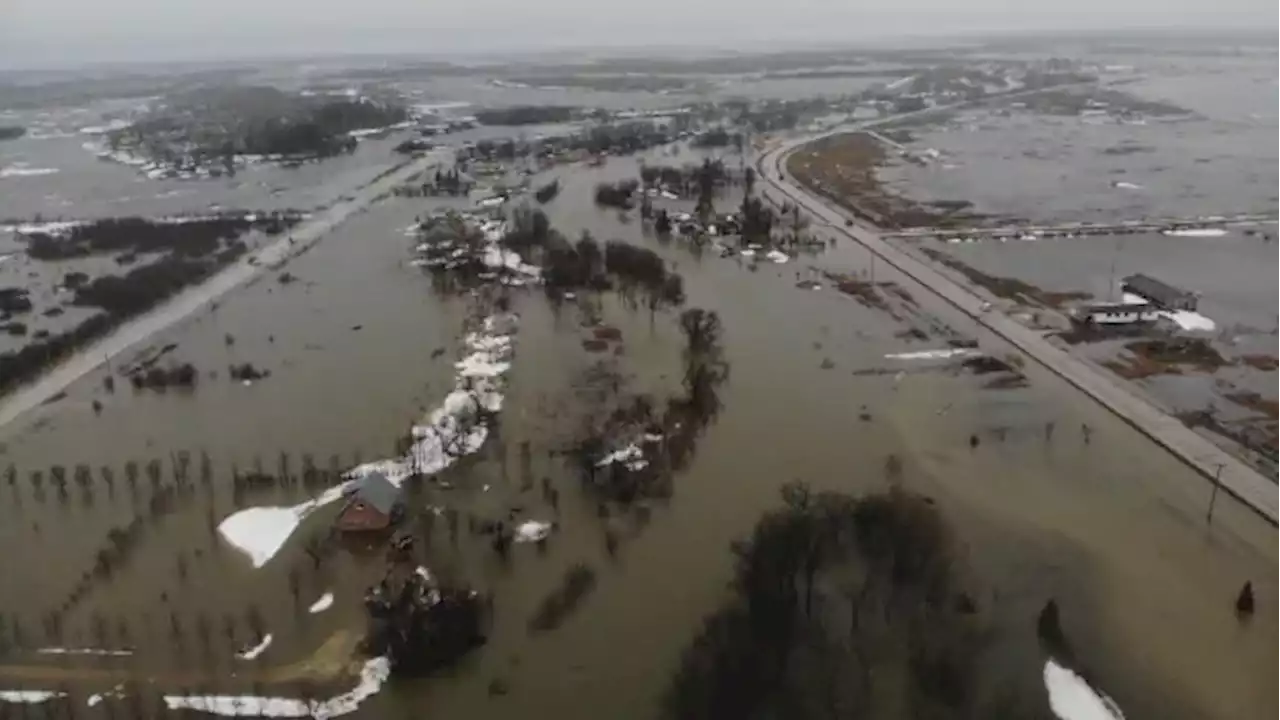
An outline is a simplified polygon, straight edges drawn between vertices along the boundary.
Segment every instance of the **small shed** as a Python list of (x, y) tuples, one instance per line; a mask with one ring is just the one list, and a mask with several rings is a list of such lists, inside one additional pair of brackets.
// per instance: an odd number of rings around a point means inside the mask
[(393, 484), (382, 473), (374, 473), (363, 477), (349, 494), (346, 504), (335, 521), (336, 529), (346, 532), (356, 532), (385, 530), (398, 521), (403, 510), (399, 488)]
[(1172, 311), (1195, 311), (1198, 303), (1198, 298), (1195, 293), (1177, 288), (1155, 278), (1142, 274), (1134, 274), (1124, 278), (1122, 282), (1123, 291), (1142, 296), (1160, 308)]

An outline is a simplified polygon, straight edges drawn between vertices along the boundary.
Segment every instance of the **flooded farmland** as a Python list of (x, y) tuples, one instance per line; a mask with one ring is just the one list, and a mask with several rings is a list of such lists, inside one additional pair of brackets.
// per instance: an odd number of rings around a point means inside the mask
[[(992, 632), (979, 662), (1034, 717), (1047, 717), (1036, 616), (1053, 599), (1090, 680), (1131, 717), (1250, 718), (1276, 714), (1276, 529), (1224, 493), (1205, 525), (1212, 487), (1181, 462), (1038, 365), (1018, 368), (1025, 381), (1002, 387), (941, 352), (969, 337), (991, 358), (1017, 354), (1008, 345), (847, 241), (777, 264), (654, 233), (648, 222), (592, 202), (597, 184), (638, 177), (642, 164), (694, 164), (710, 153), (736, 169), (745, 161), (729, 150), (700, 152), (685, 145), (553, 168), (529, 178), (532, 187), (558, 177), (560, 193), (543, 207), (552, 225), (572, 241), (584, 232), (653, 250), (684, 279), (684, 307), (717, 312), (730, 374), (717, 392), (720, 409), (665, 495), (622, 507), (598, 502), (567, 456), (587, 407), (585, 379), (604, 372), (630, 391), (662, 398), (680, 391), (683, 346), (677, 310), (637, 307), (615, 292), (586, 292), (556, 305), (536, 285), (505, 290), (518, 324), (496, 425), (481, 448), (405, 494), (421, 562), (439, 577), (464, 579), (494, 599), (488, 643), (447, 669), (422, 679), (388, 681), (352, 709), (354, 717), (655, 717), (688, 641), (725, 597), (735, 569), (730, 543), (743, 538), (791, 480), (860, 496), (897, 484), (928, 497), (958, 534), (962, 559), (980, 581), (972, 601)], [(158, 716), (175, 707), (162, 696), (234, 695), (323, 699), (350, 690), (366, 619), (361, 600), (386, 567), (384, 545), (358, 542), (315, 553), (340, 509), (334, 504), (308, 515), (278, 553), (259, 568), (218, 534), (217, 524), (241, 507), (298, 505), (321, 491), (297, 480), (237, 488), (232, 474), (298, 475), (306, 462), (326, 471), (399, 455), (404, 433), (448, 396), (485, 293), (453, 293), (410, 261), (415, 240), (404, 231), (430, 211), (469, 202), (389, 197), (347, 220), (314, 247), (72, 384), (65, 393), (0, 430), (0, 465), (14, 465), (17, 477), (0, 490), (0, 536), (9, 547), (39, 547), (39, 561), (10, 554), (0, 595), (6, 630), (0, 689), (65, 693), (80, 713), (128, 711)], [(1105, 238), (946, 247), (976, 266), (1005, 269), (1044, 286), (1106, 294), (1105, 267), (1159, 273), (1142, 259), (1157, 254), (1172, 268), (1196, 267), (1204, 242), (1230, 241), (1232, 261), (1259, 269), (1269, 247), (1243, 239), (1133, 237)], [(1239, 277), (1198, 279), (1204, 312), (1224, 323), (1269, 327), (1261, 298), (1275, 293), (1275, 276)], [(105, 374), (161, 354), (163, 363), (191, 362), (200, 374), (193, 389), (106, 389)], [(533, 632), (529, 621), (572, 566), (592, 567), (596, 585), (557, 628)], [(517, 544), (505, 559), (467, 524), (501, 517), (556, 523), (545, 543)], [(212, 203), (263, 208), (261, 190), (218, 191), (199, 187), (187, 205), (138, 205), (139, 213), (191, 212)], [(337, 162), (372, 179), (388, 155), (388, 139)], [(589, 326), (615, 328), (620, 339), (605, 355), (583, 348)], [(1260, 608), (1245, 624), (1230, 606), (1245, 581), (1251, 581)], [(52, 184), (0, 210), (23, 218), (41, 210)], [(325, 163), (313, 167), (318, 187), (350, 186), (349, 176)], [(54, 465), (73, 475), (84, 463), (92, 477), (60, 492), (51, 483)], [(842, 291), (832, 277), (868, 279), (876, 303)], [(109, 570), (95, 571), (95, 555), (133, 527)], [(173, 469), (182, 453), (209, 470), (182, 484)], [(279, 207), (322, 205), (304, 189), (284, 192)], [(121, 649), (120, 656), (39, 652), (56, 647)], [(246, 362), (269, 375), (233, 380), (228, 368)], [(730, 186), (715, 201), (721, 211), (738, 206), (742, 190)], [(558, 502), (529, 489), (531, 477), (554, 487)], [(660, 201), (672, 212), (696, 212), (691, 199)], [(466, 520), (449, 533), (446, 509)]]

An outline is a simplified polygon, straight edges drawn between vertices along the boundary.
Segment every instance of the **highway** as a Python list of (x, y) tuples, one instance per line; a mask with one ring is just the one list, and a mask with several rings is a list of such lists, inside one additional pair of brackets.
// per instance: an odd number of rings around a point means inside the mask
[(809, 212), (817, 221), (829, 224), (832, 231), (843, 235), (977, 322), (1083, 392), (1212, 481), (1220, 481), (1220, 486), (1273, 524), (1277, 523), (1277, 484), (1124, 387), (1121, 380), (1090, 365), (1050, 342), (1044, 335), (1013, 320), (973, 290), (939, 272), (930, 261), (900, 246), (886, 242), (877, 229), (868, 226), (849, 212), (808, 191), (786, 172), (785, 159), (797, 148), (821, 138), (884, 124), (899, 118), (885, 118), (786, 141), (760, 155), (755, 166), (763, 183)]

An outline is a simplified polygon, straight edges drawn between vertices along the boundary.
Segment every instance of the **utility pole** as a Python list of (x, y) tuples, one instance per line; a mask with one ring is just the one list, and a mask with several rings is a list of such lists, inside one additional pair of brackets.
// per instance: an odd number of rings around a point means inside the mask
[(1220, 487), (1220, 477), (1224, 464), (1218, 462), (1213, 481), (1213, 488), (1206, 518), (1206, 524), (1211, 526), (1213, 512)]

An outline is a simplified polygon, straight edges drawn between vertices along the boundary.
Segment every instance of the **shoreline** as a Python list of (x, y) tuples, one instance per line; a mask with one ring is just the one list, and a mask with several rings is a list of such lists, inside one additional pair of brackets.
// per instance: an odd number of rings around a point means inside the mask
[(265, 272), (277, 270), (292, 257), (303, 252), (322, 239), (356, 213), (366, 208), (414, 175), (440, 160), (436, 153), (429, 153), (408, 163), (393, 158), (387, 169), (366, 184), (340, 195), (334, 204), (313, 214), (284, 235), (217, 273), (204, 282), (186, 289), (152, 310), (137, 316), (122, 324), (108, 335), (82, 349), (32, 382), (0, 399), (0, 437), (12, 431), (12, 424), (26, 413), (40, 406), (107, 361), (195, 314), (214, 301)]

